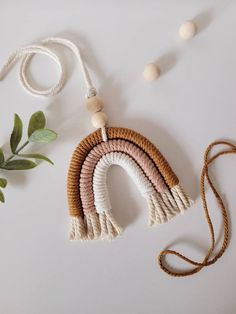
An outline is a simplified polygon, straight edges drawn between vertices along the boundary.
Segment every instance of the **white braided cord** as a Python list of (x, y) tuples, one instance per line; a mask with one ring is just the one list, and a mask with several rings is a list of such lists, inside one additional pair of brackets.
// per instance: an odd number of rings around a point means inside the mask
[(143, 196), (153, 194), (157, 193), (156, 192), (152, 184), (146, 177), (144, 173), (138, 164), (131, 157), (124, 153), (118, 152), (112, 152), (105, 155), (101, 158), (97, 164), (94, 172), (93, 181), (93, 187), (95, 203), (96, 209), (98, 213), (102, 212), (106, 210), (111, 210), (111, 205), (107, 188), (107, 184), (106, 180), (107, 176), (107, 171), (111, 165), (118, 165), (122, 167), (130, 176), (140, 191)]
[[(92, 82), (87, 69), (83, 61), (80, 50), (73, 42), (69, 40), (64, 38), (54, 37), (50, 37), (40, 41), (38, 44), (30, 45), (20, 48), (11, 54), (7, 61), (5, 62), (0, 71), (0, 80), (2, 80), (6, 75), (15, 63), (22, 58), (22, 62), (20, 67), (19, 76), (20, 81), (25, 90), (31, 94), (37, 96), (53, 96), (57, 94), (61, 91), (64, 86), (66, 82), (66, 72), (63, 63), (58, 55), (51, 49), (45, 46), (51, 44), (59, 44), (64, 46), (70, 49), (74, 54), (80, 65), (82, 74), (84, 79), (87, 91), (86, 93), (86, 97), (90, 97), (96, 95), (96, 90), (93, 86)], [(60, 77), (57, 83), (51, 87), (47, 89), (41, 90), (35, 88), (29, 80), (27, 74), (27, 70), (30, 61), (35, 54), (41, 54), (45, 55), (49, 57), (55, 61), (59, 67), (60, 71)]]

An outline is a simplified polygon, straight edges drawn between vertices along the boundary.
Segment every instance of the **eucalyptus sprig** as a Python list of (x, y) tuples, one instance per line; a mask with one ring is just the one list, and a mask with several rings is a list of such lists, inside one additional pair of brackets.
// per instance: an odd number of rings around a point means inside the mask
[[(38, 165), (35, 161), (32, 161), (32, 159), (37, 160), (43, 160), (53, 165), (53, 162), (47, 157), (41, 154), (37, 153), (22, 153), (24, 148), (31, 143), (49, 143), (53, 141), (57, 138), (57, 134), (52, 130), (45, 128), (46, 124), (46, 119), (44, 114), (42, 111), (34, 112), (29, 121), (28, 128), (28, 139), (24, 143), (20, 145), (21, 139), (22, 141), (23, 125), (22, 121), (16, 113), (14, 116), (14, 125), (13, 130), (11, 134), (10, 141), (10, 146), (12, 154), (7, 158), (5, 158), (5, 155), (2, 149), (0, 147), (0, 169), (9, 170), (28, 170), (34, 168)], [(7, 180), (4, 178), (0, 178), (0, 202), (5, 202), (5, 198), (2, 189), (7, 186)]]

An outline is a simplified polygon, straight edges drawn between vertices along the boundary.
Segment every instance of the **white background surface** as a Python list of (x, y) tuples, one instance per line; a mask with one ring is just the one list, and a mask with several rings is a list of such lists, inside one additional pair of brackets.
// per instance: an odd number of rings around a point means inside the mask
[[(209, 236), (199, 197), (199, 178), (203, 154), (207, 144), (216, 139), (229, 139), (235, 142), (236, 130), (235, 110), (236, 44), (234, 31), (236, 27), (236, 1), (62, 1), (58, 0), (18, 1), (1, 0), (0, 5), (0, 58), (1, 64), (16, 48), (53, 35), (62, 35), (74, 40), (81, 48), (93, 73), (94, 80), (105, 103), (110, 125), (130, 127), (148, 137), (164, 154), (188, 191), (196, 201), (195, 205), (182, 216), (174, 219), (169, 223), (153, 229), (147, 228), (147, 206), (130, 179), (120, 168), (113, 168), (109, 174), (110, 193), (116, 218), (125, 230), (121, 237), (112, 242), (71, 243), (67, 240), (69, 220), (67, 212), (66, 187), (67, 170), (72, 151), (80, 140), (93, 130), (84, 105), (84, 86), (80, 71), (68, 50), (58, 49), (68, 67), (69, 80), (63, 92), (52, 99), (34, 98), (23, 91), (17, 80), (17, 65), (0, 85), (0, 142), (7, 148), (14, 112), (18, 113), (26, 124), (31, 114), (41, 108), (46, 113), (49, 127), (59, 132), (59, 140), (46, 147), (33, 147), (29, 150), (45, 153), (55, 161), (54, 168), (45, 163), (27, 173), (4, 173), (10, 182), (6, 192), (6, 204), (0, 207), (0, 314), (95, 314), (151, 314), (155, 313), (166, 314), (201, 313), (232, 314), (236, 311), (235, 288), (235, 239), (234, 226), (236, 222), (235, 177), (236, 165), (234, 156), (226, 157), (213, 166), (214, 178), (226, 199), (231, 218), (232, 230), (231, 242), (224, 256), (218, 263), (194, 276), (181, 279), (171, 278), (161, 271), (156, 264), (157, 253), (169, 244), (185, 253), (190, 257), (202, 260), (209, 245)], [(58, 72), (55, 64), (46, 58), (37, 56), (32, 63), (31, 72), (35, 80), (46, 87), (56, 81)], [(199, 34), (190, 42), (184, 43), (178, 39), (178, 27), (184, 20), (194, 18), (199, 28)], [(144, 64), (159, 60), (162, 71), (161, 79), (151, 84), (143, 81), (141, 76)], [(216, 209), (214, 199), (209, 196), (214, 218), (220, 229), (221, 218)], [(172, 258), (172, 266), (189, 267)]]

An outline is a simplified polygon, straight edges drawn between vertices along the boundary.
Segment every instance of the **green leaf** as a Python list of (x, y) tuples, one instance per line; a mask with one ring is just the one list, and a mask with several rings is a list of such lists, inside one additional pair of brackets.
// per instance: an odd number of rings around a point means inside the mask
[(40, 129), (44, 129), (45, 128), (46, 120), (44, 113), (41, 111), (37, 111), (39, 112), (36, 112), (31, 116), (28, 127), (28, 137), (30, 137), (34, 132), (35, 131)]
[(50, 159), (45, 156), (41, 154), (33, 153), (29, 154), (21, 154), (17, 155), (25, 158), (32, 158), (40, 160), (43, 160), (48, 162), (53, 165), (54, 164)]
[(3, 193), (0, 189), (0, 202), (4, 203), (5, 202), (5, 198)]
[(41, 129), (33, 132), (29, 139), (30, 142), (47, 143), (49, 143), (53, 141), (57, 138), (57, 133), (49, 129)]
[(5, 160), (3, 150), (0, 148), (0, 166), (4, 161)]
[(4, 178), (0, 178), (0, 186), (1, 188), (5, 188), (7, 185), (7, 180)]
[(14, 127), (11, 135), (10, 142), (11, 149), (14, 154), (20, 141), (22, 137), (22, 132), (23, 126), (22, 122), (20, 118), (16, 113), (14, 116)]
[(3, 169), (10, 170), (24, 170), (31, 169), (37, 166), (37, 164), (29, 160), (23, 159), (17, 159), (19, 160), (15, 160), (7, 162), (4, 166)]

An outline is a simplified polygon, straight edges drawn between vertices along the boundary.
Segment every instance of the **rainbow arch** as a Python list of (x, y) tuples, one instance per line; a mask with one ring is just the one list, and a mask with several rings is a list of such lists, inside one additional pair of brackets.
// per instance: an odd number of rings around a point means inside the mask
[(191, 206), (192, 201), (182, 188), (177, 177), (166, 160), (160, 152), (150, 141), (140, 134), (132, 130), (125, 128), (110, 127), (106, 129), (107, 138), (104, 142), (101, 130), (95, 131), (80, 142), (73, 154), (69, 167), (67, 184), (69, 211), (71, 218), (70, 240), (106, 238), (112, 239), (123, 231), (112, 215), (112, 208), (107, 187), (107, 176), (110, 166), (115, 165), (121, 166), (130, 176), (147, 202), (149, 210), (148, 224), (151, 226), (160, 224), (169, 220), (179, 213), (183, 213), (187, 208)]

